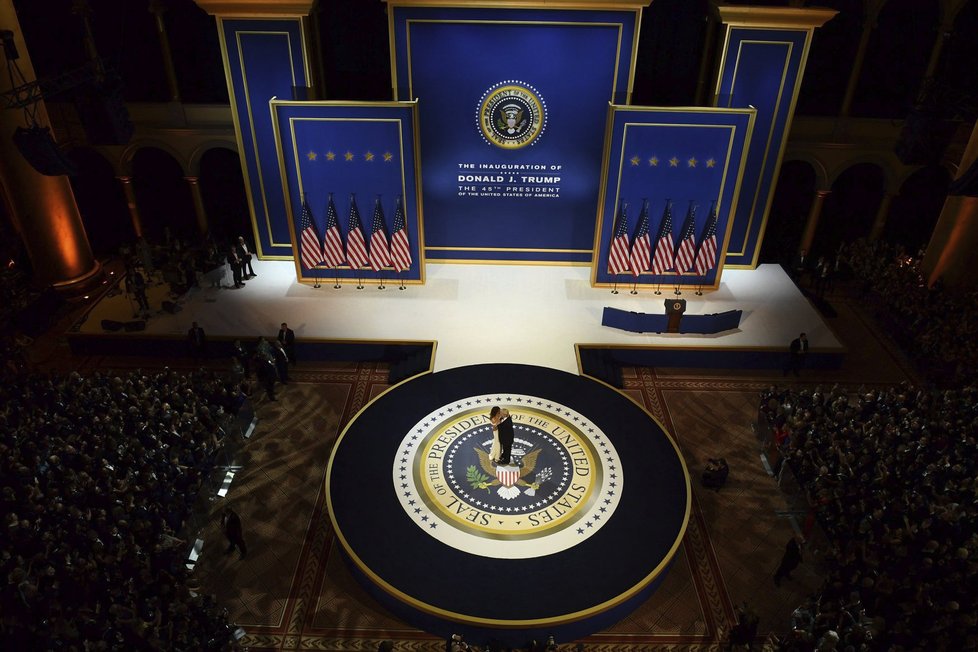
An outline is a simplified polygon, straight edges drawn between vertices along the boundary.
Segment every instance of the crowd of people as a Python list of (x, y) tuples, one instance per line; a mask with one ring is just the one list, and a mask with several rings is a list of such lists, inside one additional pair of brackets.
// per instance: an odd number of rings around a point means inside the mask
[(854, 275), (862, 284), (862, 297), (875, 299), (877, 318), (933, 381), (947, 385), (974, 382), (978, 376), (978, 289), (947, 288), (939, 281), (930, 287), (921, 269), (922, 254), (911, 257), (900, 247), (878, 240), (873, 241), (861, 240), (846, 246), (845, 258)]
[(215, 373), (202, 371), (187, 375), (165, 370), (151, 373), (68, 375), (8, 372), (0, 389), (0, 497), (4, 534), (0, 541), (0, 567), (6, 580), (0, 599), (0, 638), (10, 650), (230, 650), (238, 647), (224, 610), (199, 590), (184, 563), (190, 546), (180, 536), (190, 512), (222, 446), (229, 416), (242, 402), (237, 386)]
[(832, 547), (823, 560), (824, 583), (819, 593), (795, 612), (792, 635), (782, 642), (782, 650), (929, 650), (978, 649), (978, 443), (978, 385), (972, 384), (959, 389), (929, 390), (905, 384), (886, 390), (862, 391), (852, 396), (837, 387), (827, 391), (771, 388), (761, 395), (761, 414), (769, 423), (786, 462), (801, 484)]

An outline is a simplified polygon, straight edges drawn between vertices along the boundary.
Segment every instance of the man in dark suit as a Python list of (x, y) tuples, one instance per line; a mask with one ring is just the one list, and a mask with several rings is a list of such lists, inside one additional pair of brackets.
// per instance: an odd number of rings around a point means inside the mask
[(805, 249), (801, 249), (793, 259), (790, 272), (793, 279), (799, 286), (805, 274), (806, 274), (811, 263)]
[(241, 288), (245, 285), (242, 279), (242, 262), (234, 247), (231, 247), (227, 256), (227, 260), (231, 268), (233, 276), (235, 288)]
[(490, 419), (493, 430), (498, 431), (501, 452), (499, 462), (500, 465), (507, 465), (511, 463), (511, 452), (514, 439), (513, 423), (509, 411), (498, 406), (494, 406), (490, 412)]
[(246, 277), (250, 278), (255, 277), (256, 275), (252, 267), (252, 254), (249, 250), (248, 246), (243, 237), (239, 235), (237, 243), (235, 246), (235, 251), (242, 263), (242, 272), (247, 271)]
[(222, 516), (222, 525), (225, 535), (229, 542), (229, 545), (224, 554), (231, 554), (235, 548), (239, 549), (241, 560), (247, 555), (247, 548), (243, 536), (243, 531), (240, 518), (229, 506), (226, 507)]
[(199, 359), (204, 358), (206, 354), (206, 336), (204, 331), (195, 320), (188, 332), (188, 344), (192, 358)]
[(799, 376), (802, 365), (809, 349), (808, 339), (805, 333), (801, 333), (798, 338), (793, 339), (789, 348), (789, 357), (788, 364), (784, 370), (784, 375), (787, 375), (788, 371), (793, 371), (795, 376)]
[(278, 333), (277, 339), (282, 345), (289, 362), (294, 365), (296, 361), (295, 356), (295, 336), (294, 331), (287, 326), (287, 323), (283, 322)]

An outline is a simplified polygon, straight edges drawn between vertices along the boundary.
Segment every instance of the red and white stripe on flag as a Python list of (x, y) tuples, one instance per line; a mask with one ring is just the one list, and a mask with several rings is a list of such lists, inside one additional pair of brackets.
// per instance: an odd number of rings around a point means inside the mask
[(504, 486), (509, 487), (513, 486), (518, 482), (520, 475), (519, 467), (501, 466), (496, 466), (496, 477)]

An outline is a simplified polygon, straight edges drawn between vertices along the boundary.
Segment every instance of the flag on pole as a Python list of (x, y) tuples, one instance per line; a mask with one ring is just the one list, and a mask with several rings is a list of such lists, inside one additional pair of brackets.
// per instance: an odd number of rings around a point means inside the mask
[(667, 202), (657, 235), (656, 240), (652, 269), (654, 274), (661, 274), (672, 268), (674, 253), (673, 246), (671, 201), (667, 199)]
[(383, 268), (391, 265), (391, 260), (385, 222), (379, 195), (375, 203), (375, 207), (373, 215), (369, 247), (369, 261), (371, 268), (375, 271), (381, 271)]
[(303, 198), (302, 203), (301, 222), (300, 245), (300, 258), (302, 265), (306, 268), (311, 269), (323, 262), (322, 247), (307, 201)]
[(337, 213), (333, 199), (332, 193), (330, 192), (328, 202), (326, 227), (323, 246), (323, 258), (326, 264), (332, 268), (336, 268), (344, 263), (343, 244), (339, 226)]
[(696, 271), (698, 275), (704, 275), (716, 265), (717, 255), (717, 239), (716, 234), (718, 218), (715, 201), (711, 208), (711, 212), (704, 230), (696, 257), (695, 262)]
[(346, 247), (346, 259), (352, 270), (358, 270), (368, 263), (368, 259), (367, 250), (359, 213), (355, 200), (355, 195), (351, 195), (351, 204), (349, 220), (349, 224)]
[(696, 207), (691, 200), (688, 210), (681, 232), (679, 248), (676, 255), (675, 265), (677, 274), (683, 274), (689, 271), (692, 267), (694, 262), (696, 246), (695, 243), (695, 215)]
[(398, 197), (395, 211), (392, 236), (391, 237), (390, 248), (391, 260), (394, 267), (397, 272), (403, 272), (411, 268), (412, 260), (401, 197)]
[(642, 272), (650, 269), (651, 263), (651, 246), (649, 232), (648, 207), (649, 202), (645, 198), (639, 220), (639, 225), (632, 243), (630, 258), (631, 271), (634, 276), (639, 276)]
[(622, 202), (609, 251), (608, 266), (608, 272), (612, 274), (621, 274), (629, 271), (629, 237), (627, 231), (627, 222), (626, 211), (627, 205)]

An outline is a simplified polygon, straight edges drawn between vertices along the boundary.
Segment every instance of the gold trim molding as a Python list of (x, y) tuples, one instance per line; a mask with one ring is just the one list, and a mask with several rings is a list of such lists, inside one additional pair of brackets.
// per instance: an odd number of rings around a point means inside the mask
[(468, 9), (511, 9), (515, 8), (553, 10), (569, 9), (580, 10), (634, 10), (650, 6), (653, 0), (382, 0), (392, 7), (434, 7)]
[(249, 18), (305, 17), (309, 15), (316, 0), (195, 0), (196, 4), (208, 14), (230, 18), (242, 17)]
[(717, 7), (722, 23), (729, 25), (741, 27), (769, 27), (811, 29), (821, 27), (839, 12), (833, 9), (822, 8), (762, 7), (740, 6), (728, 6), (722, 5)]

